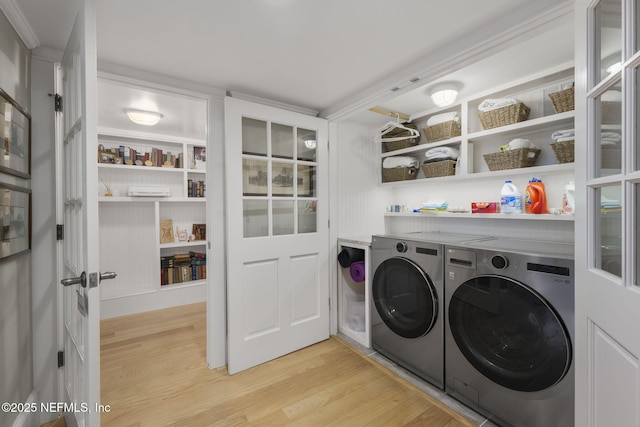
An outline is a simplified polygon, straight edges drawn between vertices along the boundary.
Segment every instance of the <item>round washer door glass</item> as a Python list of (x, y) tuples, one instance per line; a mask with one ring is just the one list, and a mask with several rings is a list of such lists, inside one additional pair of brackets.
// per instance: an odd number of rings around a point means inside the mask
[(407, 259), (398, 257), (388, 259), (382, 262), (375, 271), (372, 283), (372, 294), (377, 312), (388, 327), (395, 333), (406, 338), (416, 338), (427, 334), (435, 324), (438, 315), (437, 294), (434, 286), (430, 279), (418, 265)]
[(535, 291), (511, 279), (497, 276), (479, 276), (465, 282), (453, 293), (449, 307), (449, 320), (451, 332), (458, 347), (468, 361), (479, 371), (494, 382), (510, 389), (527, 392), (543, 390), (559, 382), (568, 371), (572, 359), (570, 338), (564, 325), (551, 306)]

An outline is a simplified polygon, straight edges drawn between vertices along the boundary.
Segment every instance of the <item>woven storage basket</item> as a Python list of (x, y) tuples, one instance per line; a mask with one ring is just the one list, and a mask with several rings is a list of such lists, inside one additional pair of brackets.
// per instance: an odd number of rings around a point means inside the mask
[(553, 105), (555, 112), (558, 113), (574, 110), (574, 88), (572, 87), (567, 89), (552, 93), (548, 95)]
[(397, 181), (412, 180), (416, 178), (418, 170), (417, 168), (409, 167), (399, 167), (397, 168), (383, 168), (383, 174), (384, 182), (392, 182)]
[(570, 163), (574, 162), (574, 139), (569, 141), (564, 141), (552, 143), (550, 144), (555, 156), (559, 163)]
[(413, 138), (411, 139), (406, 139), (398, 141), (382, 142), (383, 152), (387, 152), (394, 151), (413, 146), (417, 145), (418, 141), (418, 138)]
[(522, 103), (518, 103), (516, 104), (510, 105), (485, 112), (479, 112), (478, 115), (482, 125), (485, 130), (525, 121), (528, 117), (531, 109)]
[(425, 178), (439, 177), (444, 176), (450, 176), (455, 175), (455, 169), (456, 161), (452, 160), (444, 160), (444, 161), (425, 163), (424, 162), (421, 166)]
[[(534, 165), (541, 151), (540, 149), (524, 148), (508, 150), (503, 152), (489, 153), (483, 156), (488, 166), (490, 171), (513, 169), (518, 168), (529, 167)], [(531, 157), (528, 154), (533, 153)]]
[(459, 122), (452, 120), (423, 128), (423, 132), (425, 136), (427, 142), (434, 142), (454, 137), (461, 135), (461, 126)]
[[(419, 141), (419, 136), (414, 138), (403, 139), (398, 141), (393, 141), (385, 142), (384, 139), (389, 139), (407, 136), (410, 136), (410, 131), (403, 129), (399, 128), (395, 128), (382, 136), (383, 142), (382, 140), (383, 151), (386, 152), (393, 151), (417, 145)], [(417, 131), (417, 127), (412, 123), (405, 123), (401, 126), (407, 127), (413, 129)]]
[(621, 169), (621, 149), (618, 147), (609, 148), (603, 147), (601, 151), (601, 167), (607, 169)]
[(602, 117), (601, 119), (603, 124), (621, 124), (621, 103), (612, 101), (601, 101), (601, 111)]

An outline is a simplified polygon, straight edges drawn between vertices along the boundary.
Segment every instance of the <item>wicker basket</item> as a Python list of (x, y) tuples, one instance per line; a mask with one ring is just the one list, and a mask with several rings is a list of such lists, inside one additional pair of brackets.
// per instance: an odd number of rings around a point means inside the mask
[[(400, 128), (394, 128), (383, 136), (382, 135), (382, 140), (383, 152), (393, 151), (417, 145), (419, 141), (419, 136), (414, 138), (403, 139), (398, 141), (393, 141), (385, 142), (384, 139), (389, 139), (407, 136), (410, 136), (410, 131)], [(412, 123), (404, 123), (402, 126), (413, 129), (417, 131), (417, 127)]]
[(552, 143), (550, 144), (555, 156), (559, 163), (570, 163), (574, 162), (574, 140), (570, 140), (568, 141), (564, 141)]
[(425, 178), (439, 177), (444, 176), (450, 176), (455, 175), (455, 169), (456, 161), (452, 160), (445, 160), (436, 162), (424, 163), (421, 166)]
[(572, 87), (567, 89), (552, 93), (548, 95), (553, 105), (554, 109), (556, 113), (560, 113), (574, 110), (574, 88)]
[(605, 169), (621, 169), (621, 151), (620, 147), (614, 147), (610, 148), (606, 147), (602, 147), (601, 154), (601, 167)]
[(454, 137), (461, 135), (461, 126), (459, 122), (453, 120), (445, 122), (423, 128), (423, 132), (425, 136), (427, 142), (434, 142)]
[[(541, 151), (540, 149), (524, 148), (508, 150), (503, 152), (489, 153), (483, 156), (488, 166), (490, 171), (513, 169), (518, 168), (529, 167), (534, 165)], [(530, 153), (534, 153), (531, 156)]]
[(613, 101), (601, 101), (601, 113), (602, 117), (601, 119), (603, 124), (621, 124), (621, 103)]
[(413, 167), (399, 167), (395, 168), (383, 168), (383, 174), (384, 182), (389, 182), (410, 180), (414, 180), (417, 175), (418, 169)]
[(527, 120), (531, 109), (522, 103), (516, 103), (518, 104), (509, 105), (501, 108), (497, 108), (486, 112), (479, 112), (479, 118), (484, 129), (490, 129), (516, 123)]
[(406, 139), (397, 141), (386, 142), (382, 142), (383, 152), (387, 152), (394, 151), (413, 146), (417, 145), (418, 141), (418, 138), (414, 138), (410, 139)]

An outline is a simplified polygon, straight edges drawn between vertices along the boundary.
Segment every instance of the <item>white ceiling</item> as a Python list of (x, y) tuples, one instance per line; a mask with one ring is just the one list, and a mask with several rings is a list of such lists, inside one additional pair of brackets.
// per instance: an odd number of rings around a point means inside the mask
[[(385, 86), (390, 78), (398, 77), (420, 65), (456, 54), (461, 46), (480, 46), (483, 40), (520, 24), (525, 20), (572, 1), (544, 0), (450, 0), (444, 1), (410, 0), (97, 0), (98, 60), (104, 61), (213, 87), (244, 93), (317, 111), (326, 111)], [(70, 31), (78, 0), (0, 0), (0, 5), (15, 3), (32, 29), (40, 46), (62, 50)], [(511, 53), (514, 64), (540, 63), (550, 59), (548, 39), (532, 50)], [(572, 51), (572, 28), (566, 28), (562, 39), (554, 38), (552, 44), (560, 56)], [(489, 63), (482, 76), (496, 76)]]

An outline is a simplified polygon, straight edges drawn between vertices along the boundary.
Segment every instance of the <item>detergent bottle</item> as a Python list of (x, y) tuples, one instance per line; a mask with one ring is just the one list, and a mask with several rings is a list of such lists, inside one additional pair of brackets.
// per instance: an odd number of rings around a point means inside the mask
[(541, 180), (533, 177), (529, 182), (525, 194), (525, 201), (524, 199), (526, 213), (539, 214), (548, 214), (545, 187)]
[(522, 197), (517, 188), (512, 182), (511, 180), (506, 180), (502, 188), (501, 193), (501, 198), (500, 211), (503, 213), (522, 213)]
[(575, 214), (575, 185), (572, 180), (569, 184), (565, 185), (565, 192), (563, 195), (562, 205), (563, 207), (563, 211), (568, 214)]

